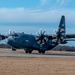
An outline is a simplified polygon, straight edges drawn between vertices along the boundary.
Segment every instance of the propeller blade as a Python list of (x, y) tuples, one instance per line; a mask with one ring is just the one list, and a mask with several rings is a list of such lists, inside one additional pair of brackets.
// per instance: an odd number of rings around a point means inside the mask
[(45, 29), (44, 31), (41, 29), (40, 29), (36, 37), (36, 39), (38, 43), (38, 44), (42, 45), (46, 43), (48, 40), (48, 39), (45, 35), (45, 31), (46, 33)]

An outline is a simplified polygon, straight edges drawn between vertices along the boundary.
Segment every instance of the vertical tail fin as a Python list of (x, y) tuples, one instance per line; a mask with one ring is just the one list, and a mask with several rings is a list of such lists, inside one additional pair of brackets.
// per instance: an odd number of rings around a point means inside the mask
[(56, 32), (57, 36), (57, 42), (62, 44), (67, 43), (65, 41), (66, 37), (66, 33), (65, 26), (65, 16), (62, 16), (60, 22), (57, 33)]

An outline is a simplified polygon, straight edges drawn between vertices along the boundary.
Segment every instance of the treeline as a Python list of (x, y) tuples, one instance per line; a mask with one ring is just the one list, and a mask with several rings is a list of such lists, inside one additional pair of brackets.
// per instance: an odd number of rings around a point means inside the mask
[(75, 51), (75, 47), (73, 46), (57, 46), (51, 50), (58, 51)]
[(0, 44), (0, 48), (11, 48), (11, 46), (7, 44)]
[[(75, 47), (73, 46), (59, 46), (61, 45), (57, 46), (51, 50), (58, 51), (75, 51)], [(0, 44), (0, 48), (11, 48), (11, 46), (7, 44)]]

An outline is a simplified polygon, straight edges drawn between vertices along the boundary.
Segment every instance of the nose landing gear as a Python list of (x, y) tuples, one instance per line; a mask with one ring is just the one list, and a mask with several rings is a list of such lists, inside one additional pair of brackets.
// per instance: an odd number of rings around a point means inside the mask
[(16, 51), (16, 48), (12, 47), (12, 51)]

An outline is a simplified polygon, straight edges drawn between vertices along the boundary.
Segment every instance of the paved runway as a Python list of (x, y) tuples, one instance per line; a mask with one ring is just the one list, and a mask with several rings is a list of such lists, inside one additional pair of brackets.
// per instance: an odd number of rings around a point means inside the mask
[(19, 57), (17, 56), (24, 57), (41, 57), (54, 58), (75, 58), (75, 52), (56, 52), (58, 51), (54, 52), (51, 52), (43, 54), (39, 54), (38, 52), (34, 52), (31, 54), (27, 54), (22, 50), (18, 50), (14, 52), (10, 49), (0, 49), (0, 56), (15, 56)]

